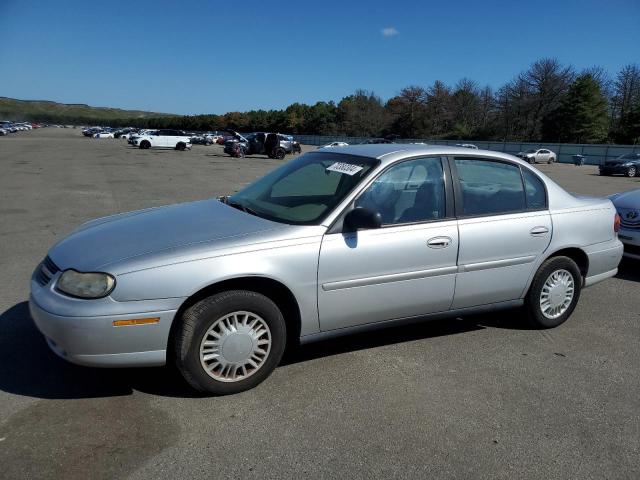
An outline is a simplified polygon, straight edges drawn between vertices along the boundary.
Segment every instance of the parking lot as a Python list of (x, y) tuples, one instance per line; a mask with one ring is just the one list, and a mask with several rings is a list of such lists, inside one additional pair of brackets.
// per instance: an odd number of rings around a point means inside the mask
[[(141, 150), (126, 146), (125, 140), (83, 138), (79, 130), (46, 128), (0, 138), (0, 465), (2, 478), (308, 478), (640, 478), (640, 263), (624, 260), (617, 277), (585, 290), (571, 319), (555, 330), (528, 330), (516, 311), (429, 322), (416, 326), (390, 329), (312, 344), (287, 354), (272, 376), (256, 388), (235, 396), (212, 398), (195, 395), (171, 368), (116, 370), (83, 368), (66, 363), (51, 353), (29, 317), (27, 304), (29, 276), (52, 244), (85, 220), (126, 211), (231, 193), (282, 162), (261, 156), (233, 159), (223, 154), (220, 146), (194, 145), (192, 152)], [(538, 166), (569, 191), (600, 196), (640, 187), (640, 178), (598, 177), (597, 167), (558, 164)]]

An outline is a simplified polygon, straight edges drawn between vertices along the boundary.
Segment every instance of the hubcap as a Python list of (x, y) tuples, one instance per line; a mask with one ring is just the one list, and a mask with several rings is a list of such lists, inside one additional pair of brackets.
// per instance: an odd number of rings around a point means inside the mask
[(271, 333), (266, 321), (254, 313), (243, 311), (236, 311), (218, 319), (212, 324), (204, 335), (200, 347), (200, 356), (201, 364), (207, 374), (216, 380), (224, 382), (235, 382), (243, 380), (252, 375), (262, 367), (269, 355), (271, 346)]
[(547, 279), (543, 286), (540, 297), (540, 305), (542, 313), (546, 318), (555, 319), (559, 317), (567, 311), (573, 299), (575, 290), (574, 280), (572, 275), (567, 270), (561, 269), (553, 272)]

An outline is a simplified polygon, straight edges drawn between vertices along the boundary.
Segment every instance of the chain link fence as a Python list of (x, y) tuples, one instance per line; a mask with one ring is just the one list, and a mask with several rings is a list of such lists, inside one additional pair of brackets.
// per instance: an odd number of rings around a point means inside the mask
[[(466, 143), (475, 145), (480, 149), (497, 151), (515, 155), (526, 150), (543, 148), (548, 149), (556, 153), (558, 162), (565, 163), (573, 163), (573, 155), (579, 154), (585, 156), (585, 164), (598, 165), (606, 161), (627, 153), (640, 153), (640, 145), (582, 144), (547, 143), (523, 142), (472, 141), (458, 140), (405, 139), (404, 139), (396, 139), (395, 143), (424, 143), (434, 145), (448, 145), (453, 146)], [(332, 142), (339, 141), (355, 144), (364, 141), (369, 137), (331, 136), (309, 135), (294, 135), (295, 139), (304, 144), (321, 146)]]

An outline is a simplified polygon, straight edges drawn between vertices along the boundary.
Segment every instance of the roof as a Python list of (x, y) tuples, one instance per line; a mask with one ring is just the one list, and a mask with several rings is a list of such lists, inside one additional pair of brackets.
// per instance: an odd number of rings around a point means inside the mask
[(394, 161), (406, 157), (420, 155), (462, 155), (471, 157), (476, 156), (491, 156), (495, 158), (501, 158), (513, 161), (522, 162), (519, 158), (501, 152), (444, 145), (393, 144), (364, 144), (362, 145), (352, 145), (341, 147), (335, 147), (318, 150), (339, 154), (347, 154), (368, 157), (383, 160)]

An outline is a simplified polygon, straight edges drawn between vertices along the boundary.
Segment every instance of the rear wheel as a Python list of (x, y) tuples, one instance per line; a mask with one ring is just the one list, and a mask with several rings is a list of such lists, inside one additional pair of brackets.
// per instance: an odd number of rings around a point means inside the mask
[(188, 383), (195, 389), (218, 395), (233, 394), (253, 388), (267, 378), (280, 362), (286, 343), (286, 328), (283, 316), (275, 303), (265, 296), (252, 291), (236, 290), (220, 293), (204, 299), (187, 309), (182, 318), (182, 325), (175, 338), (175, 358), (177, 366)]
[(543, 263), (534, 277), (533, 281), (525, 301), (525, 306), (530, 324), (537, 328), (553, 328), (565, 322), (569, 317), (575, 308), (579, 299), (582, 282), (582, 276), (578, 267), (572, 259), (562, 256), (550, 258)]
[(146, 140), (145, 140), (141, 142), (139, 148), (142, 149), (149, 149), (151, 146), (150, 142)]
[(627, 169), (626, 173), (627, 177), (635, 177), (637, 174), (637, 169), (635, 166), (631, 166)]

